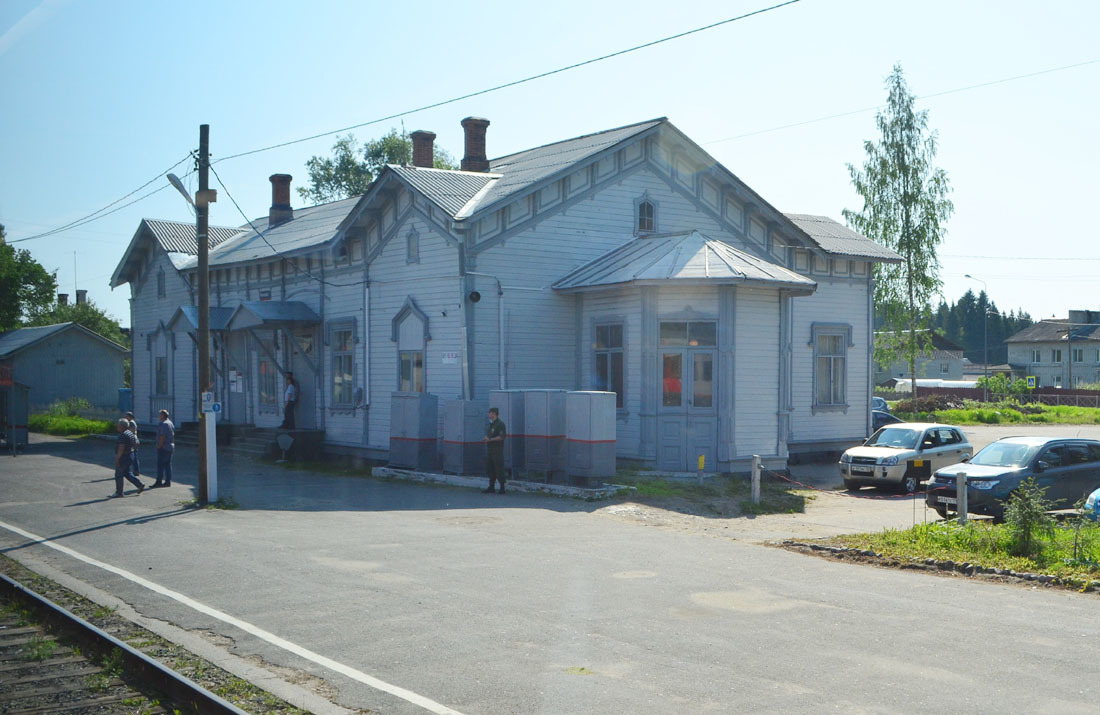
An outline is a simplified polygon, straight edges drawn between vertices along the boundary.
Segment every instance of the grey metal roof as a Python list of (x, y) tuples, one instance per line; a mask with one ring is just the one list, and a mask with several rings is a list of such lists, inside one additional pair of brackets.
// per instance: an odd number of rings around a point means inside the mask
[[(1008, 338), (1003, 342), (1068, 342), (1067, 335), (1072, 325), (1068, 319), (1051, 319), (1038, 322), (1020, 331)], [(1072, 327), (1072, 341), (1100, 341), (1100, 324), (1078, 325)]]
[(121, 352), (128, 352), (128, 349), (74, 322), (66, 322), (52, 325), (20, 328), (0, 333), (0, 359), (7, 358), (22, 350), (27, 348), (40, 341), (70, 329), (75, 329), (103, 342), (117, 349)]
[(388, 167), (426, 197), (454, 216), (488, 184), (499, 179), (499, 175), (490, 173), (455, 171), (391, 165)]
[(800, 290), (808, 294), (816, 289), (815, 282), (795, 272), (739, 250), (723, 242), (714, 240), (696, 231), (640, 237), (614, 249), (565, 276), (553, 285), (555, 289), (568, 291), (635, 282), (656, 281), (699, 282), (708, 284), (755, 283)]
[(881, 261), (892, 262), (903, 260), (900, 255), (826, 216), (785, 213), (784, 215), (811, 238), (826, 253), (848, 256), (870, 258)]
[(490, 172), (503, 175), (490, 186), (474, 207), (469, 207), (465, 213), (469, 214), (499, 202), (509, 196), (553, 175), (568, 169), (577, 163), (629, 138), (659, 125), (667, 120), (663, 117), (626, 126), (552, 143), (490, 160)]
[[(142, 219), (158, 242), (167, 252), (197, 255), (196, 226), (194, 222), (185, 223), (155, 219)], [(224, 242), (241, 234), (241, 229), (221, 226), (208, 226), (208, 233), (209, 248), (213, 249)]]
[[(197, 330), (199, 318), (198, 306), (185, 305), (179, 307), (167, 324), (170, 329), (188, 331)], [(209, 330), (225, 330), (235, 309), (226, 307), (210, 307), (209, 312)]]
[(321, 320), (320, 316), (307, 305), (300, 301), (246, 301), (236, 308), (227, 322), (228, 329), (232, 330), (269, 325), (278, 325), (295, 323), (300, 324), (319, 324)]
[[(267, 216), (253, 220), (251, 225), (241, 226), (236, 237), (223, 243), (210, 252), (209, 263), (214, 266), (272, 257), (280, 253), (287, 253), (320, 245), (334, 238), (341, 225), (362, 197), (357, 196), (350, 198), (310, 207), (294, 209), (293, 219), (269, 229)], [(197, 266), (197, 258), (188, 262), (184, 268)]]

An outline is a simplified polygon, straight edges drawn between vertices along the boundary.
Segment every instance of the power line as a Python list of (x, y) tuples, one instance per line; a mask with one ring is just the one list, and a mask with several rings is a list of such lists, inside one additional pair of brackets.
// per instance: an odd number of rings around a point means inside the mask
[[(223, 182), (211, 164), (210, 170), (225, 193), (241, 215), (256, 234), (272, 251), (276, 255), (286, 261), (293, 267), (296, 273), (301, 273), (322, 284), (331, 287), (350, 287), (363, 284), (367, 281), (356, 281), (349, 283), (334, 283), (314, 275), (309, 270), (298, 267), (298, 262), (277, 249), (267, 238), (264, 232), (259, 230), (246, 214)], [(331, 235), (329, 231), (306, 238), (318, 237), (322, 235)]]
[(527, 77), (430, 104), (338, 129), (222, 157), (216, 161), (224, 161), (316, 139), (387, 121), (494, 92), (616, 57), (728, 24), (794, 4), (801, 0), (788, 0), (777, 4), (666, 37)]
[[(958, 93), (1037, 76), (1081, 67), (1093, 64), (1100, 63), (1100, 58), (1072, 64), (994, 80), (923, 95), (917, 95), (914, 99), (923, 100)], [(754, 131), (700, 143), (704, 145), (715, 144), (783, 130), (855, 115), (880, 109), (883, 105), (876, 105), (815, 118)]]
[(30, 236), (7, 241), (12, 244), (41, 238), (82, 226), (109, 215), (140, 201), (164, 189), (167, 185), (161, 187), (110, 211), (107, 210), (137, 193), (154, 182), (162, 179), (164, 175), (168, 173), (193, 156), (189, 153), (181, 159), (140, 186), (96, 211), (62, 226)]

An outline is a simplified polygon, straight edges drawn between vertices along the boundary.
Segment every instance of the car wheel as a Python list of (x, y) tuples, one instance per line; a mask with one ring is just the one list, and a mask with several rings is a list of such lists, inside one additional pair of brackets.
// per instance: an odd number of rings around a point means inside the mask
[(919, 478), (913, 475), (905, 475), (902, 480), (900, 485), (902, 494), (912, 494), (917, 492), (919, 488), (920, 482)]
[(844, 482), (844, 486), (847, 491), (854, 492), (860, 490), (860, 485), (856, 482), (845, 479)]

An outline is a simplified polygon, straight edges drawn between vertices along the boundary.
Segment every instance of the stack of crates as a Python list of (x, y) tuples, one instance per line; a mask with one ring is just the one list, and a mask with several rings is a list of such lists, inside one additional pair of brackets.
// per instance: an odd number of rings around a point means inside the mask
[(489, 407), (497, 407), (499, 411), (499, 417), (503, 422), (508, 433), (504, 445), (504, 466), (506, 471), (514, 479), (525, 469), (524, 390), (491, 390), (489, 394)]
[(545, 482), (554, 481), (555, 475), (563, 476), (565, 472), (565, 439), (566, 435), (565, 416), (565, 390), (524, 390), (524, 465), (530, 479), (532, 472), (541, 474)]
[(489, 405), (485, 400), (453, 400), (444, 402), (443, 419), (443, 471), (455, 474), (485, 474), (486, 446), (483, 441), (488, 420), (487, 413)]
[(393, 392), (391, 396), (389, 455), (391, 467), (430, 471), (437, 468), (438, 454), (437, 445), (438, 433), (438, 399), (434, 394), (415, 392)]
[(567, 468), (569, 476), (582, 479), (586, 486), (593, 486), (615, 475), (616, 465), (616, 393), (597, 391), (572, 391), (565, 395)]

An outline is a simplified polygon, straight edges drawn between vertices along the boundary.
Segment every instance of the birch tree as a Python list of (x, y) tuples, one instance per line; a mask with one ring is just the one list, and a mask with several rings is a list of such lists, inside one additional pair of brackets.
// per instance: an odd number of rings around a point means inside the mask
[(886, 365), (902, 356), (907, 357), (915, 395), (916, 355), (931, 348), (929, 324), (932, 313), (932, 301), (941, 291), (937, 252), (946, 232), (946, 223), (954, 210), (948, 197), (951, 191), (946, 172), (932, 165), (937, 151), (937, 132), (928, 130), (928, 110), (915, 111), (915, 96), (910, 92), (900, 65), (895, 65), (886, 82), (888, 97), (887, 106), (875, 115), (879, 139), (864, 142), (866, 157), (862, 167), (847, 166), (854, 187), (865, 203), (860, 211), (844, 210), (843, 216), (852, 228), (898, 253), (902, 262), (876, 264), (874, 272), (874, 306), (883, 339), (876, 338), (875, 360)]

